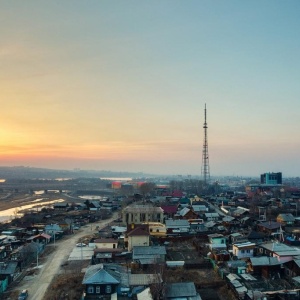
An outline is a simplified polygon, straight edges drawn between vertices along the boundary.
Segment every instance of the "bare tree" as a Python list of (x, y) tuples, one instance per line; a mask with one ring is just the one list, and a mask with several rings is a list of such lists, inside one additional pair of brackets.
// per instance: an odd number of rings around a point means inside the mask
[(155, 188), (156, 187), (155, 183), (151, 182), (145, 182), (147, 183), (143, 183), (140, 187), (140, 189), (139, 187), (141, 193), (143, 197), (143, 200), (145, 200), (146, 196), (150, 194)]
[(158, 260), (152, 265), (151, 269), (153, 281), (151, 285), (150, 283), (150, 288), (153, 299), (164, 299), (164, 294), (166, 282), (166, 267), (165, 263)]

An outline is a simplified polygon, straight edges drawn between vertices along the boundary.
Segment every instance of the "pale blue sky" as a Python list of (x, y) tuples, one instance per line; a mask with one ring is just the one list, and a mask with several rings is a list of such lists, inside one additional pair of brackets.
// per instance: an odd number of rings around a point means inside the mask
[(300, 1), (76, 1), (30, 1), (0, 1), (0, 95), (2, 116), (0, 122), (0, 165), (23, 165), (56, 168), (102, 169), (124, 171), (139, 171), (163, 174), (185, 174), (200, 175), (202, 159), (204, 108), (206, 102), (208, 115), (208, 138), (211, 175), (257, 175), (270, 171), (282, 171), (284, 176), (299, 176), (299, 162), (300, 70)]

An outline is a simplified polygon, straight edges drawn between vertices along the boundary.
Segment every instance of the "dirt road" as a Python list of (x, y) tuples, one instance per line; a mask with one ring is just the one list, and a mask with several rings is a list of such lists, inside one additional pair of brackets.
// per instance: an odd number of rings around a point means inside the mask
[[(29, 293), (28, 300), (42, 300), (51, 282), (55, 275), (59, 273), (62, 263), (68, 259), (69, 255), (76, 244), (79, 238), (89, 235), (96, 232), (96, 230), (91, 231), (91, 225), (88, 225), (81, 228), (78, 233), (56, 242), (56, 250), (49, 255), (43, 265), (41, 265), (38, 275), (31, 278), (24, 278), (22, 282), (18, 285), (17, 289), (20, 290), (24, 289), (28, 289)], [(99, 229), (104, 227), (118, 217), (116, 212), (110, 219), (92, 223), (92, 228), (96, 228), (96, 226), (99, 226)], [(51, 248), (51, 245), (46, 246)]]

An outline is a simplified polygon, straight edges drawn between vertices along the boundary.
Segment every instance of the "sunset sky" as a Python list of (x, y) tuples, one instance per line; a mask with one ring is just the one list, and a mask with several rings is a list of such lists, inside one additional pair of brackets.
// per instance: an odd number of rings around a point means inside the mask
[(146, 1), (128, 0), (75, 1), (3, 0), (0, 4), (0, 95), (1, 107), (0, 130), (0, 166), (27, 166), (57, 169), (83, 169), (142, 172), (160, 174), (182, 174), (201, 175), (204, 111), (205, 102), (207, 107), (209, 161), (211, 175), (257, 176), (266, 172), (282, 172), (284, 176), (300, 176), (300, 4), (298, 0), (283, 1), (181, 0)]

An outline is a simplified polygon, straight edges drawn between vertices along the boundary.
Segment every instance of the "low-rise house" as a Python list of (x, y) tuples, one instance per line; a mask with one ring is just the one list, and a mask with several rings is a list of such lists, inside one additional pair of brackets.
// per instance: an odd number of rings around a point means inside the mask
[(70, 207), (70, 205), (68, 203), (64, 202), (59, 202), (61, 203), (57, 203), (53, 204), (53, 209), (56, 210), (63, 211), (67, 211)]
[(129, 256), (128, 252), (124, 251), (124, 249), (118, 248), (95, 248), (94, 251), (92, 258), (92, 264), (109, 263), (113, 262), (114, 263), (123, 262), (129, 259), (130, 256)]
[(258, 232), (253, 230), (247, 235), (247, 239), (251, 242), (258, 243), (262, 243), (265, 239), (265, 234), (261, 232)]
[(300, 276), (300, 256), (295, 256), (293, 260), (290, 261), (285, 263), (284, 265), (285, 271), (285, 275), (289, 277), (289, 278), (293, 277)]
[(279, 231), (281, 224), (279, 222), (269, 221), (265, 221), (267, 222), (262, 222), (257, 224), (257, 230), (264, 233), (268, 235), (271, 235), (273, 233), (277, 233), (275, 232)]
[(163, 224), (159, 222), (145, 222), (146, 225), (148, 225), (150, 236), (163, 237), (165, 237), (167, 232), (165, 224)]
[(55, 242), (55, 240), (62, 236), (63, 232), (62, 228), (57, 224), (49, 224), (47, 225), (46, 225), (44, 229), (45, 233), (51, 236), (51, 240), (52, 238)]
[(150, 235), (149, 230), (147, 225), (141, 226), (142, 225), (137, 225), (139, 226), (133, 228), (133, 229), (126, 233), (125, 242), (128, 246), (128, 251), (132, 251), (133, 247), (136, 246), (149, 246), (150, 242)]
[[(129, 280), (130, 292), (128, 296), (131, 298), (137, 299), (134, 296), (136, 295), (139, 300), (138, 293), (150, 286), (150, 285), (158, 287), (158, 289), (153, 289), (158, 292), (159, 292), (160, 288), (163, 284), (163, 280), (162, 279), (161, 274), (157, 273), (158, 274), (129, 274)], [(158, 295), (153, 295), (155, 299), (159, 299)], [(142, 300), (145, 300), (149, 298), (147, 298), (142, 298)]]
[(241, 243), (237, 243), (233, 244), (233, 255), (234, 255), (239, 259), (248, 258), (253, 257), (254, 253), (254, 248), (255, 250), (256, 244), (254, 243), (248, 242), (245, 242)]
[(4, 300), (4, 295), (3, 295), (6, 290), (7, 290), (9, 282), (8, 283), (8, 278), (4, 278), (6, 279), (0, 279), (0, 298), (1, 296)]
[(177, 205), (162, 205), (161, 207), (163, 210), (165, 219), (172, 218), (174, 217), (178, 210), (178, 209)]
[(21, 270), (20, 271), (19, 263), (16, 261), (7, 261), (5, 262), (0, 262), (0, 280), (7, 280), (9, 284), (14, 281), (19, 274)]
[(180, 210), (179, 210), (175, 216), (176, 219), (193, 219), (198, 218), (198, 214), (196, 213), (191, 209), (187, 207), (185, 207)]
[(284, 273), (283, 263), (288, 261), (291, 259), (286, 259), (282, 261), (281, 261), (276, 257), (260, 256), (262, 257), (252, 257), (250, 258), (250, 262), (248, 265), (248, 272), (255, 275), (259, 275), (264, 277), (265, 278), (269, 278), (276, 275), (278, 279), (278, 274), (283, 277)]
[(99, 239), (95, 239), (94, 242), (96, 248), (104, 248), (113, 249), (118, 247), (118, 241), (117, 239), (109, 238), (103, 238)]
[(248, 241), (247, 237), (243, 235), (243, 234), (239, 232), (236, 232), (229, 235), (229, 243), (231, 244), (244, 242)]
[(207, 235), (207, 236), (209, 240), (209, 247), (211, 250), (218, 249), (226, 249), (227, 247), (226, 242), (226, 238), (223, 234), (213, 233), (215, 234), (211, 234)]
[(290, 213), (282, 213), (277, 216), (276, 221), (282, 225), (283, 226), (293, 226), (295, 222), (295, 217)]
[(195, 284), (192, 282), (182, 282), (178, 283), (170, 283), (166, 284), (165, 291), (165, 299), (170, 300), (175, 299), (184, 299), (197, 300), (201, 300), (201, 298), (195, 287)]
[(58, 222), (58, 224), (62, 230), (62, 231), (66, 233), (70, 231), (72, 229), (72, 225), (71, 220), (66, 220)]
[(247, 216), (244, 217), (240, 219), (241, 226), (248, 227), (246, 226), (251, 226), (253, 223), (253, 219)]
[(174, 231), (185, 232), (189, 232), (190, 230), (190, 224), (188, 220), (186, 219), (177, 219), (175, 220), (166, 220), (165, 222), (168, 235), (169, 234), (173, 233)]
[(218, 221), (220, 217), (221, 216), (217, 213), (205, 213), (204, 215), (204, 219), (207, 221)]
[(233, 228), (239, 226), (240, 222), (239, 220), (234, 217), (230, 216), (225, 216), (222, 218), (222, 222), (223, 226), (227, 227), (228, 228)]
[(40, 243), (45, 245), (49, 243), (51, 239), (51, 236), (45, 233), (42, 233), (31, 237), (25, 240), (28, 242), (34, 241), (32, 242)]
[[(181, 197), (179, 200), (179, 205), (181, 208), (185, 207), (190, 206), (190, 199), (186, 197)], [(179, 197), (177, 196), (172, 196), (175, 197)]]
[(99, 201), (89, 201), (88, 204), (88, 209), (91, 211), (99, 211), (101, 209), (101, 205)]
[(202, 205), (197, 203), (196, 205), (192, 205), (192, 208), (194, 212), (198, 215), (205, 213), (209, 211), (209, 209), (206, 205), (202, 204)]
[(84, 203), (77, 203), (74, 205), (74, 209), (76, 210), (80, 210), (81, 211), (82, 210), (86, 210), (87, 209), (87, 205)]
[(249, 209), (242, 207), (236, 207), (238, 208), (234, 210), (231, 214), (232, 216), (240, 218), (242, 216), (246, 217), (244, 216), (249, 215)]
[(217, 229), (219, 225), (220, 224), (215, 221), (209, 221), (204, 223), (204, 228), (205, 226), (206, 230), (211, 231), (217, 230)]
[(128, 275), (126, 270), (117, 265), (107, 264), (98, 264), (96, 265), (89, 266), (86, 270), (82, 283), (85, 287), (84, 300), (105, 299), (111, 299), (111, 295), (116, 293), (121, 295), (123, 291), (124, 292), (129, 292), (129, 286)]
[(258, 245), (258, 251), (261, 255), (265, 255), (271, 257), (277, 257), (280, 262), (282, 260), (281, 259), (285, 257), (293, 259), (295, 255), (296, 256), (300, 256), (300, 249), (298, 248), (292, 247), (282, 243), (274, 242), (267, 242), (269, 243), (265, 243)]
[(164, 263), (165, 261), (166, 254), (166, 250), (165, 246), (150, 246), (146, 247), (142, 246), (134, 246), (133, 249), (132, 253), (132, 257), (133, 261), (144, 267), (144, 266), (151, 265), (159, 263)]

